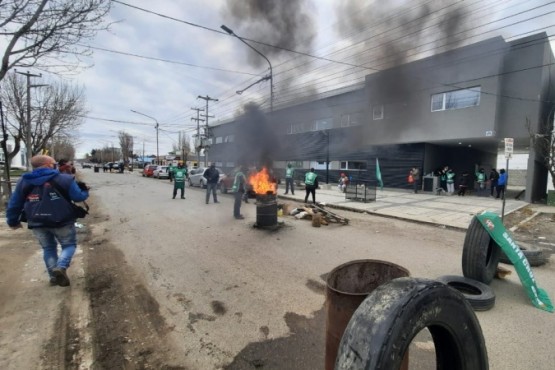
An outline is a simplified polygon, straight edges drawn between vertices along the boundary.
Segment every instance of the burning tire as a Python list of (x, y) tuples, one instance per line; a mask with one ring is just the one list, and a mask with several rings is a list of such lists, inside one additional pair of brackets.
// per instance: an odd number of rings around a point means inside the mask
[(432, 336), (435, 348), (437, 369), (452, 370), (477, 370), (488, 369), (488, 360), (486, 347), (480, 325), (470, 305), (460, 293), (444, 284), (434, 280), (407, 278), (398, 278), (379, 287), (370, 294), (354, 313), (341, 340), (335, 369), (398, 369), (414, 337), (422, 330), (427, 328)]
[(484, 228), (481, 224), (477, 217), (473, 217), (466, 234), (463, 247), (462, 264), (463, 276), (476, 280), (485, 284), (489, 284), (493, 280), (501, 253), (501, 249)]
[(460, 292), (470, 304), (475, 311), (485, 311), (491, 309), (495, 304), (495, 295), (493, 289), (489, 286), (478, 281), (460, 276), (450, 275), (440, 276), (437, 280)]

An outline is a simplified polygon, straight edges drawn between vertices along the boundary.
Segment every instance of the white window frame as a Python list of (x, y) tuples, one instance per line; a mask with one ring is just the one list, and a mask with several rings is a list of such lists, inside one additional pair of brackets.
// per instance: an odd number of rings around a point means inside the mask
[(223, 137), (219, 136), (220, 137), (216, 137), (215, 142), (215, 144), (219, 144), (223, 143)]
[[(366, 161), (340, 161), (340, 170), (359, 171), (367, 171), (368, 166), (368, 162)], [(356, 165), (357, 163), (364, 164), (364, 168), (359, 168), (361, 167)]]
[[(430, 99), (430, 106), (431, 112), (437, 112), (441, 111), (463, 109), (478, 106), (480, 105), (481, 97), (481, 86), (475, 86), (464, 89), (460, 89), (448, 91), (432, 95)], [(449, 101), (452, 100), (456, 103), (456, 94), (464, 93), (467, 92), (477, 93), (477, 97), (473, 98), (474, 104), (465, 105), (457, 107), (447, 107)], [(434, 109), (434, 98), (440, 98), (441, 104), (441, 108)]]

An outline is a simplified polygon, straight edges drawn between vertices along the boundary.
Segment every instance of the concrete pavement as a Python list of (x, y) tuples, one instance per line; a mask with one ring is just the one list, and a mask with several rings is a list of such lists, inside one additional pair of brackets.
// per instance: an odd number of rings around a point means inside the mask
[[(490, 211), (501, 215), (503, 201), (498, 199), (473, 195), (460, 196), (456, 195), (437, 195), (427, 192), (420, 192), (416, 194), (410, 190), (390, 189), (384, 188), (383, 190), (377, 189), (375, 201), (364, 202), (345, 199), (345, 194), (340, 192), (335, 185), (330, 185), (328, 190), (325, 185), (321, 185), (321, 189), (316, 190), (316, 201), (324, 204), (328, 207), (400, 219), (423, 223), (433, 224), (461, 230), (466, 230), (473, 216), (484, 211)], [(278, 187), (278, 197), (283, 200), (287, 199), (304, 202), (305, 192), (304, 188), (298, 188), (293, 196), (291, 193), (284, 195), (283, 184)], [(513, 198), (505, 200), (505, 215), (526, 206), (527, 202), (517, 200)]]

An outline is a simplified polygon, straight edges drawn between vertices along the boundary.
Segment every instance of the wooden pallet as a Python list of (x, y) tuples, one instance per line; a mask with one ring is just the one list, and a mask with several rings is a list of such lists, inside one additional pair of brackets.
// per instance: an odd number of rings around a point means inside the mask
[(340, 223), (346, 225), (347, 225), (349, 221), (348, 219), (338, 215), (324, 208), (322, 207), (324, 206), (309, 204), (311, 205), (307, 205), (304, 207), (310, 208), (322, 214), (322, 215), (326, 221), (331, 222)]

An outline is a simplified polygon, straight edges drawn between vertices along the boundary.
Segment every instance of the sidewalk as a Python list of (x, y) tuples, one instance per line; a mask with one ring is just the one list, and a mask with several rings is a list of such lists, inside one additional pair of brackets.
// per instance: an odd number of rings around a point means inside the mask
[[(420, 192), (416, 194), (409, 190), (391, 189), (377, 190), (376, 200), (366, 203), (345, 199), (345, 194), (338, 191), (336, 187), (332, 185), (330, 189), (316, 189), (316, 202), (323, 203), (328, 207), (358, 212), (365, 212), (369, 214), (443, 226), (456, 229), (466, 230), (473, 216), (484, 211), (490, 211), (501, 215), (503, 200), (488, 197), (479, 197), (474, 195), (460, 196), (455, 195), (451, 196), (443, 195), (438, 196), (434, 194)], [(278, 197), (283, 200), (287, 199), (304, 202), (305, 192), (304, 188), (297, 189), (294, 195), (284, 195), (284, 189), (281, 185), (278, 189)], [(504, 214), (506, 215), (529, 204), (520, 200), (506, 199)], [(555, 207), (538, 206), (548, 208), (555, 208)]]

